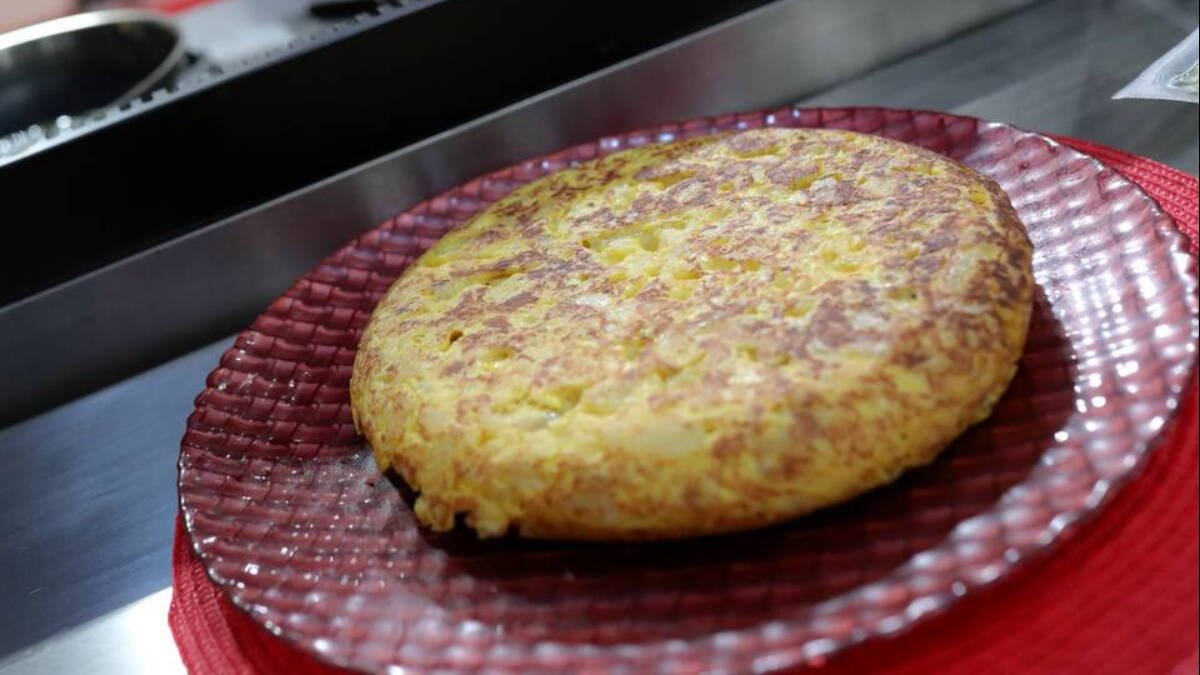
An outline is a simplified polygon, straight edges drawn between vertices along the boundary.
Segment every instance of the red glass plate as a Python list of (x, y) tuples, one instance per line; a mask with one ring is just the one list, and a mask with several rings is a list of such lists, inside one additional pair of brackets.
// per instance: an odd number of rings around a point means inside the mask
[[(1060, 539), (1139, 471), (1178, 406), (1195, 361), (1198, 326), (1196, 262), (1168, 217), (1137, 187), (1095, 160), (1039, 135), (984, 121), (938, 113), (868, 109), (786, 109), (699, 120), (605, 138), (485, 176), (426, 202), (367, 233), (328, 258), (271, 305), (223, 356), (188, 421), (180, 462), (181, 505), (194, 550), (234, 603), (280, 637), (332, 664), (379, 672), (393, 666), (460, 671), (763, 671), (809, 663), (868, 638), (896, 633), (1010, 572)], [(910, 142), (952, 157), (997, 180), (1008, 192), (1034, 242), (1038, 293), (1029, 339), (1017, 376), (990, 419), (968, 431), (935, 463), (843, 506), (759, 532), (659, 544), (589, 544), (477, 540), (467, 531), (434, 536), (416, 525), (405, 493), (379, 473), (351, 422), (347, 389), (357, 341), (374, 305), (397, 275), (439, 236), (522, 183), (605, 153), (653, 142), (763, 125), (854, 129)]]

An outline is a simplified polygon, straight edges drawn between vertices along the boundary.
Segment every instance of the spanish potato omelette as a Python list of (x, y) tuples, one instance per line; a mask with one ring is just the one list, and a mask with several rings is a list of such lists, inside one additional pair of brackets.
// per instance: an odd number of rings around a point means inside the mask
[(446, 236), (400, 276), (376, 309), (361, 341), (350, 386), (354, 418), (383, 470), (393, 469), (418, 492), (415, 515), (437, 531), (451, 528), (459, 515), (483, 537), (515, 531), (535, 538), (646, 539), (711, 534), (768, 525), (849, 499), (931, 459), (968, 426), (986, 417), (1014, 374), (1023, 347), (1032, 301), (1031, 243), (1006, 196), (994, 182), (944, 157), (900, 142), (842, 131), (765, 129), (646, 146), (613, 154), (524, 185)]

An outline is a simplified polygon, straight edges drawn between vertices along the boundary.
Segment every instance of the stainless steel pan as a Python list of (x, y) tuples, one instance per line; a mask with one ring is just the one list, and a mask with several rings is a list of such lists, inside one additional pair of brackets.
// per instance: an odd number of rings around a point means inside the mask
[(0, 135), (55, 121), (63, 116), (76, 116), (137, 97), (164, 81), (183, 60), (184, 50), (179, 30), (170, 18), (151, 12), (132, 10), (105, 10), (63, 17), (19, 29), (0, 35)]

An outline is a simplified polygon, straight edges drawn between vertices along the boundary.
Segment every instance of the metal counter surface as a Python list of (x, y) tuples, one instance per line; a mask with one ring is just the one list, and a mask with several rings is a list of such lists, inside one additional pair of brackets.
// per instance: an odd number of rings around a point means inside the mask
[[(192, 401), (232, 337), (227, 337), (120, 383), (0, 431), (0, 470), (9, 483), (0, 495), (0, 673), (58, 671), (71, 662), (92, 672), (153, 672), (179, 669), (166, 630), (128, 631), (165, 611), (164, 589), (170, 585), (170, 556), (176, 506), (175, 469), (179, 441)], [(1198, 109), (1195, 105), (1153, 101), (1110, 101), (1111, 94), (1196, 26), (1196, 3), (1149, 0), (1056, 0), (1034, 6), (800, 101), (804, 105), (880, 105), (948, 110), (1106, 143), (1197, 173)], [(712, 112), (712, 104), (732, 109), (767, 104), (758, 93), (739, 99), (718, 94), (696, 99), (683, 114)], [(716, 92), (728, 78), (756, 78), (758, 71), (730, 72), (711, 62), (707, 87)], [(99, 662), (91, 658), (104, 640), (133, 642), (137, 644)], [(778, 103), (793, 100), (802, 92), (777, 92)], [(737, 92), (769, 91), (765, 80)], [(622, 93), (635, 98), (652, 92), (633, 90)], [(740, 33), (738, 40), (753, 40), (753, 34)]]
[(1198, 142), (1199, 107), (1167, 101), (1111, 100), (1111, 96), (1137, 74), (1197, 27), (1196, 3), (1139, 0), (1120, 2), (1052, 2), (1017, 14), (941, 46), (803, 100), (801, 104), (816, 106), (868, 105), (943, 110), (1004, 122), (1031, 130), (1077, 137), (1144, 155), (1196, 175), (1200, 169)]

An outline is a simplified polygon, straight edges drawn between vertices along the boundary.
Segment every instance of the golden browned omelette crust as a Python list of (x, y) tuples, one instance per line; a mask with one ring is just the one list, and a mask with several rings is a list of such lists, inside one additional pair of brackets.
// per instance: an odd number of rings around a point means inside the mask
[(751, 528), (788, 519), (855, 496), (931, 459), (965, 428), (987, 416), (1009, 381), (1023, 347), (1032, 303), (1031, 244), (1005, 194), (993, 181), (936, 154), (893, 141), (849, 132), (771, 129), (702, 138), (624, 151), (526, 185), (446, 236), (397, 281), (376, 310), (361, 342), (351, 385), (354, 416), (383, 469), (394, 468), (420, 494), (414, 510), (421, 521), (440, 531), (452, 527), (458, 513), (483, 537), (514, 529), (530, 537), (602, 539), (668, 538)]

